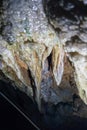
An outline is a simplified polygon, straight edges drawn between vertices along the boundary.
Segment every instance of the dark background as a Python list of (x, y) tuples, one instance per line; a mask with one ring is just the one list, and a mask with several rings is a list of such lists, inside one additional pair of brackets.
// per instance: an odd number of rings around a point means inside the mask
[(31, 123), (28, 122), (30, 121), (26, 121), (28, 120), (24, 118), (14, 107), (10, 104), (1, 96), (0, 97), (0, 130), (14, 130), (12, 129), (17, 130), (23, 130), (21, 129), (26, 130), (30, 130), (28, 129), (32, 130), (36, 130)]
[[(56, 128), (54, 128), (55, 126), (52, 121), (51, 126), (53, 127), (48, 128), (48, 126), (47, 125), (43, 123), (42, 118), (43, 120), (43, 116), (39, 113), (37, 108), (35, 104), (30, 100), (29, 101), (29, 97), (26, 96), (26, 95), (21, 92), (17, 90), (16, 91), (12, 88), (14, 87), (9, 86), (9, 83), (8, 85), (2, 82), (0, 82), (0, 92), (4, 93), (6, 96), (6, 93), (8, 97), (10, 100), (11, 98), (15, 105), (16, 102), (18, 106), (19, 105), (20, 108), (23, 108), (24, 112), (28, 111), (27, 112), (28, 116), (30, 117), (32, 121), (36, 122), (37, 126), (39, 126), (40, 130), (87, 130), (87, 119), (85, 118), (73, 117), (71, 120), (71, 118), (67, 120), (65, 120), (67, 121)], [(0, 95), (0, 130), (22, 130), (20, 129), (25, 130), (36, 130), (36, 129), (22, 114), (18, 111), (5, 99), (1, 96), (1, 93)], [(52, 118), (54, 118), (53, 116)], [(9, 90), (11, 91), (8, 91)]]

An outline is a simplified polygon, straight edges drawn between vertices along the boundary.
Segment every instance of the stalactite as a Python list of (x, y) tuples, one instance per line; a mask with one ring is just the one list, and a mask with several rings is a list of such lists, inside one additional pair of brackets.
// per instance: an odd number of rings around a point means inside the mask
[(53, 66), (53, 72), (55, 79), (57, 83), (57, 85), (59, 85), (62, 79), (64, 68), (64, 52), (63, 48), (58, 46), (54, 46), (53, 49), (53, 53), (52, 58), (53, 62), (52, 60)]

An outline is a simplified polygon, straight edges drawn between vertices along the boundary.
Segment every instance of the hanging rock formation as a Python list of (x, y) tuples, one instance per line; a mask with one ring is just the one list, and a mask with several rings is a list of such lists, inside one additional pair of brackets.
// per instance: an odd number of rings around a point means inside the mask
[(87, 84), (87, 1), (85, 0), (82, 1), (78, 0), (76, 2), (71, 0), (41, 0), (3, 0), (0, 6), (0, 79), (6, 82), (10, 82), (15, 88), (15, 86), (19, 89), (24, 92), (34, 100), (37, 102), (40, 111), (42, 106), (43, 102), (56, 105), (61, 102), (73, 102), (73, 95), (78, 94), (87, 105), (87, 88), (86, 90)]
[(51, 0), (46, 3), (47, 9), (46, 7), (47, 14), (49, 18), (49, 20), (52, 25), (58, 33), (59, 38), (62, 44), (64, 44), (64, 49), (67, 54), (67, 55), (72, 63), (74, 67), (75, 72), (74, 77), (76, 82), (80, 97), (81, 97), (83, 101), (87, 104), (87, 89), (86, 91), (87, 83), (87, 0), (79, 0), (75, 1), (71, 0), (58, 0), (60, 1), (55, 0)]

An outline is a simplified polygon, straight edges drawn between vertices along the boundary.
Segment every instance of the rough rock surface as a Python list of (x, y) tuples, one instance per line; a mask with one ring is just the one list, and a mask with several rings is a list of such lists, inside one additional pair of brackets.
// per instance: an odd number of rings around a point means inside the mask
[[(39, 108), (41, 111), (41, 106), (45, 106), (43, 102), (56, 105), (59, 103), (73, 103), (74, 95), (80, 95), (83, 101), (87, 104), (87, 89), (86, 91), (87, 83), (87, 0), (82, 1), (72, 2), (74, 0), (47, 0), (49, 1), (41, 0), (3, 0), (0, 4), (0, 79), (6, 81), (10, 82), (15, 87), (17, 87), (28, 95), (37, 102)], [(80, 106), (75, 100), (74, 105), (76, 109)], [(68, 112), (68, 108), (66, 111)]]
[(87, 68), (87, 0), (79, 0), (75, 1), (71, 0), (58, 0), (60, 1), (54, 0), (50, 0), (45, 4), (46, 6), (46, 10), (48, 18), (50, 23), (58, 33), (59, 38), (62, 44), (64, 44), (64, 49), (67, 54), (67, 55), (72, 63), (74, 67), (75, 72), (74, 77), (76, 82), (80, 97), (81, 97), (86, 104), (87, 104)]

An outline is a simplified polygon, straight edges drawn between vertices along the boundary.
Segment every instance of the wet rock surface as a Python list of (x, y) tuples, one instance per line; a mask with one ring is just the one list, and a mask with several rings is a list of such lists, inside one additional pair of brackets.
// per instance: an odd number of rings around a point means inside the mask
[(54, 122), (59, 118), (59, 114), (57, 118), (56, 116), (59, 112), (61, 117), (69, 115), (77, 115), (83, 117), (87, 117), (86, 107), (83, 102), (87, 103), (87, 88), (86, 90), (87, 84), (87, 4), (86, 0), (81, 1), (79, 0), (76, 1), (72, 0), (47, 0), (49, 1), (41, 0), (2, 0), (2, 2), (0, 5), (0, 79), (6, 82), (10, 82), (14, 88), (17, 88), (24, 92), (29, 96), (30, 96), (32, 100), (37, 102), (39, 110), (43, 113), (46, 120), (52, 119), (51, 122), (53, 121), (51, 115), (55, 117)]

